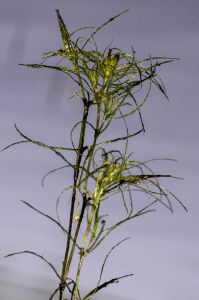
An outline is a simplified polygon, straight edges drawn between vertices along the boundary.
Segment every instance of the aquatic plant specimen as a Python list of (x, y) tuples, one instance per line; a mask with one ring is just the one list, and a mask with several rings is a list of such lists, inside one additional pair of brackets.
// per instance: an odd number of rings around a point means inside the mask
[[(64, 255), (61, 275), (43, 256), (30, 251), (24, 251), (7, 255), (6, 257), (22, 253), (30, 253), (39, 257), (49, 264), (58, 278), (59, 283), (57, 288), (50, 297), (51, 300), (59, 292), (59, 299), (63, 300), (64, 290), (68, 290), (73, 300), (88, 300), (101, 289), (112, 283), (118, 282), (119, 279), (133, 275), (130, 274), (115, 278), (101, 284), (101, 279), (105, 264), (109, 255), (125, 238), (112, 248), (105, 258), (97, 284), (88, 294), (82, 297), (79, 288), (80, 273), (84, 259), (102, 243), (112, 231), (122, 224), (144, 214), (153, 211), (152, 207), (158, 201), (172, 211), (169, 195), (173, 197), (186, 209), (180, 201), (168, 190), (160, 185), (158, 179), (162, 177), (178, 178), (170, 175), (155, 174), (147, 163), (153, 160), (142, 162), (131, 159), (133, 153), (128, 153), (128, 141), (136, 135), (144, 133), (145, 129), (140, 110), (148, 98), (152, 85), (156, 86), (164, 95), (168, 99), (164, 85), (157, 73), (156, 69), (162, 65), (170, 62), (175, 58), (157, 57), (150, 56), (146, 59), (139, 61), (135, 59), (135, 52), (132, 47), (132, 54), (126, 54), (121, 49), (108, 47), (101, 53), (98, 49), (94, 36), (100, 29), (127, 11), (125, 11), (110, 19), (99, 28), (90, 27), (86, 28), (94, 28), (94, 32), (87, 38), (78, 37), (76, 41), (72, 40), (72, 35), (85, 28), (81, 28), (70, 34), (67, 29), (57, 9), (56, 11), (64, 48), (45, 53), (40, 64), (21, 64), (25, 67), (55, 69), (68, 75), (76, 83), (79, 90), (73, 93), (72, 97), (77, 97), (83, 105), (83, 111), (82, 120), (75, 124), (70, 132), (72, 148), (50, 146), (44, 143), (33, 140), (25, 135), (15, 124), (16, 129), (23, 138), (23, 140), (8, 146), (4, 150), (14, 145), (22, 143), (32, 143), (50, 150), (60, 157), (64, 163), (63, 167), (51, 171), (42, 178), (42, 185), (46, 176), (63, 168), (70, 168), (73, 173), (73, 184), (65, 188), (58, 197), (56, 204), (57, 215), (58, 221), (37, 209), (25, 201), (24, 203), (39, 213), (48, 218), (58, 225), (67, 236), (66, 248), (62, 250)], [(127, 214), (125, 218), (108, 228), (106, 224), (105, 216), (101, 215), (101, 206), (110, 196), (120, 193)], [(67, 231), (63, 226), (58, 215), (58, 210), (60, 198), (67, 190), (71, 190), (70, 206), (70, 217)], [(115, 139), (99, 142), (99, 138), (115, 119), (119, 119), (125, 124), (126, 134)], [(138, 190), (148, 195), (147, 204), (141, 210), (134, 212), (132, 193)], [(133, 116), (138, 112), (141, 123), (141, 128), (138, 132), (130, 133), (125, 119)], [(79, 260), (75, 279), (70, 279), (70, 271), (71, 263), (75, 256), (75, 249), (78, 249)], [(148, 90), (145, 97), (142, 101), (136, 99), (135, 94), (148, 82)], [(107, 145), (114, 145), (122, 141), (126, 141), (123, 153), (117, 149), (107, 150)], [(90, 145), (86, 145), (84, 140), (88, 126), (93, 130)], [(73, 140), (73, 131), (80, 126), (79, 141), (77, 148)], [(76, 162), (69, 161), (64, 153), (68, 151), (76, 152)], [(53, 66), (44, 64), (44, 62), (53, 57), (59, 57), (58, 63)], [(95, 108), (95, 122), (89, 122), (89, 114), (91, 105)], [(86, 50), (86, 46), (92, 42), (95, 50)], [(83, 223), (85, 228), (83, 236), (79, 235)], [(124, 111), (128, 106), (128, 113)], [(128, 194), (129, 201), (128, 203), (126, 193)], [(72, 228), (76, 229), (73, 235)], [(142, 63), (149, 65), (144, 67)], [(152, 199), (150, 203), (148, 198)]]

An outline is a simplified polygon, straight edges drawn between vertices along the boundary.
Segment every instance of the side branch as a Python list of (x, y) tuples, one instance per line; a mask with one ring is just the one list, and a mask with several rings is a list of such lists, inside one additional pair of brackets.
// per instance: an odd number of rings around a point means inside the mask
[(38, 254), (31, 251), (21, 251), (23, 252), (19, 252), (6, 255), (5, 258), (8, 257), (19, 254), (25, 253), (29, 253), (39, 257), (45, 261), (45, 262), (49, 264), (59, 279), (61, 280), (61, 278), (56, 270), (52, 264), (45, 259), (44, 258), (43, 256), (39, 255)]
[[(30, 204), (23, 200), (20, 200), (31, 208), (44, 216), (48, 218), (57, 224), (63, 231), (65, 233), (68, 235), (69, 235), (69, 234), (65, 228), (57, 221), (48, 215), (45, 214), (40, 211), (32, 206)], [(70, 236), (70, 237), (73, 241), (78, 249), (81, 250), (81, 248), (75, 243), (74, 239)]]
[[(143, 129), (141, 129), (141, 130), (135, 133), (134, 134), (119, 138), (113, 140), (107, 141), (97, 144), (95, 145), (98, 146), (110, 143), (115, 142), (122, 140), (124, 140), (134, 136), (137, 135), (143, 131)], [(92, 146), (88, 146), (88, 148), (90, 147)]]
[[(15, 127), (17, 131), (18, 131), (20, 135), (28, 141), (38, 145), (38, 146), (42, 146), (42, 147), (51, 149), (54, 152), (59, 156), (66, 162), (71, 166), (73, 167), (69, 161), (67, 161), (67, 159), (59, 152), (54, 149), (54, 147), (49, 146), (38, 141), (34, 141), (29, 138), (22, 133), (17, 127), (15, 123)], [(73, 150), (75, 149), (71, 149), (69, 150)], [(9, 147), (8, 145), (7, 149)], [(18, 143), (20, 143), (19, 141)], [(17, 144), (16, 142), (15, 144)], [(13, 143), (12, 145), (14, 145)]]
[(120, 281), (118, 280), (126, 277), (132, 276), (135, 274), (127, 274), (129, 275), (125, 275), (120, 277), (115, 278), (105, 282), (99, 286), (95, 289), (94, 289), (82, 299), (84, 300), (88, 300), (95, 294), (100, 290), (103, 288), (107, 287), (109, 284), (113, 283), (117, 283)]

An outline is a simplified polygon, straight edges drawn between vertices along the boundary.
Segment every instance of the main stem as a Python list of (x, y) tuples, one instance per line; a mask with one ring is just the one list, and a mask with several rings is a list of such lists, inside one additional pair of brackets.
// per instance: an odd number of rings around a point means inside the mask
[(84, 145), (84, 139), (86, 126), (87, 116), (88, 116), (89, 104), (88, 100), (84, 98), (83, 100), (84, 106), (84, 110), (82, 123), (80, 136), (78, 149), (76, 162), (76, 166), (74, 172), (74, 186), (72, 195), (71, 208), (70, 214), (69, 227), (68, 234), (67, 243), (64, 260), (63, 262), (62, 275), (62, 280), (66, 280), (70, 265), (69, 263), (67, 270), (66, 269), (67, 260), (70, 246), (70, 242), (71, 236), (72, 226), (73, 220), (74, 210), (76, 195), (76, 186), (78, 178), (79, 172), (79, 168), (84, 150), (83, 143)]
[[(96, 208), (95, 207), (93, 208), (92, 206), (91, 214), (88, 223), (85, 235), (84, 236), (84, 237), (81, 249), (79, 265), (78, 267), (76, 279), (74, 294), (74, 300), (76, 300), (77, 296), (78, 286), (80, 273), (84, 257), (86, 256), (88, 248), (85, 252), (84, 249), (85, 245), (87, 241), (94, 214)], [(99, 133), (99, 126), (100, 116), (101, 104), (99, 104), (98, 107), (97, 115), (96, 126), (93, 144), (90, 151), (89, 156), (89, 160), (87, 168), (87, 175), (89, 172), (93, 154)], [(84, 186), (85, 190), (87, 189), (88, 179), (89, 178), (86, 178)]]

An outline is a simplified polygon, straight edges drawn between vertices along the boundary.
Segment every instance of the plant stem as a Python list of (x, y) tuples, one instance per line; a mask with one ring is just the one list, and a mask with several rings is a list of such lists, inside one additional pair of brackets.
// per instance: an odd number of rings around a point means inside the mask
[[(63, 275), (63, 280), (65, 281), (67, 278), (68, 273), (70, 268), (70, 266), (73, 256), (76, 244), (76, 242), (79, 232), (81, 224), (84, 214), (85, 209), (87, 204), (87, 200), (86, 195), (83, 195), (83, 205), (81, 211), (80, 217), (79, 220), (75, 234), (75, 236), (73, 240), (73, 243), (70, 255), (68, 261), (65, 271)], [(81, 256), (81, 253), (80, 254)]]
[(80, 273), (84, 257), (86, 256), (84, 255), (82, 255), (80, 259), (79, 266), (78, 264), (78, 269), (77, 273), (75, 286), (74, 293), (74, 300), (76, 300), (77, 296), (78, 286)]
[[(84, 146), (83, 148), (85, 134), (86, 124), (88, 113), (89, 107), (90, 105), (88, 101), (84, 98), (83, 97), (84, 109), (83, 117), (80, 135), (78, 150), (77, 155), (76, 163), (76, 167), (74, 171), (74, 186), (72, 196), (71, 207), (69, 225), (68, 234), (67, 243), (64, 260), (63, 262), (62, 275), (62, 279), (65, 280), (66, 280), (69, 269), (67, 270), (66, 269), (67, 260), (70, 246), (70, 243), (73, 219), (75, 202), (76, 196), (76, 186), (79, 173), (79, 167), (81, 162), (83, 151), (84, 153)], [(70, 267), (70, 263), (68, 266), (68, 268)]]

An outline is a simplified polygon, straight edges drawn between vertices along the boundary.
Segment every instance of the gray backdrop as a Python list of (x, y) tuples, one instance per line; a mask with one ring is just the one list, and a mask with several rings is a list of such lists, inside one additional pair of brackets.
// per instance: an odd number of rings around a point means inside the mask
[[(77, 99), (67, 100), (73, 91), (77, 91), (75, 84), (64, 74), (58, 71), (33, 69), (20, 66), (17, 63), (36, 63), (42, 57), (42, 53), (60, 49), (62, 42), (54, 9), (59, 9), (69, 32), (84, 26), (99, 26), (115, 15), (127, 9), (130, 11), (108, 24), (95, 36), (100, 51), (104, 50), (113, 38), (112, 47), (117, 47), (130, 54), (133, 45), (138, 60), (153, 56), (177, 57), (181, 59), (161, 67), (158, 71), (165, 84), (170, 102), (154, 86), (148, 101), (142, 109), (142, 114), (146, 130), (144, 137), (140, 135), (132, 139), (129, 146), (129, 151), (133, 151), (133, 159), (143, 161), (155, 158), (174, 158), (179, 162), (161, 161), (149, 164), (156, 173), (172, 174), (185, 180), (166, 179), (159, 181), (174, 193), (188, 209), (188, 213), (172, 198), (174, 214), (159, 204), (156, 205), (156, 212), (135, 219), (111, 234), (109, 239), (84, 262), (80, 284), (83, 294), (94, 287), (99, 278), (100, 266), (111, 247), (125, 237), (132, 237), (114, 250), (106, 264), (102, 282), (131, 272), (135, 275), (121, 280), (119, 284), (111, 285), (95, 298), (147, 300), (197, 300), (199, 292), (199, 231), (198, 212), (199, 208), (197, 188), (198, 176), (198, 108), (199, 86), (198, 82), (199, 24), (199, 1), (170, 0), (134, 1), (102, 0), (98, 1), (44, 0), (25, 1), (1, 0), (0, 8), (0, 63), (1, 67), (0, 92), (0, 149), (22, 139), (13, 127), (15, 123), (24, 134), (31, 138), (52, 145), (71, 147), (69, 133), (73, 125), (82, 117), (82, 106)], [(70, 171), (62, 170), (46, 178), (44, 189), (41, 185), (41, 178), (50, 170), (63, 165), (62, 161), (49, 150), (29, 144), (20, 144), (2, 152), (0, 156), (0, 199), (1, 203), (0, 216), (0, 255), (0, 298), (6, 300), (17, 300), (48, 299), (58, 283), (55, 275), (43, 261), (36, 257), (26, 254), (4, 259), (5, 254), (26, 250), (34, 251), (51, 261), (60, 273), (63, 259), (66, 237), (55, 225), (23, 204), (20, 199), (25, 200), (40, 210), (56, 218), (55, 205), (58, 194), (73, 180)], [(112, 217), (118, 219), (126, 212), (119, 197), (117, 205), (112, 199), (106, 204), (111, 216), (106, 223), (111, 224)], [(68, 193), (60, 200), (60, 217), (66, 227), (68, 223)], [(123, 125), (113, 125), (107, 134), (117, 137), (125, 133)], [(136, 116), (128, 120), (131, 132), (141, 129), (139, 120)], [(137, 201), (148, 203), (147, 196), (134, 194), (135, 208)], [(137, 100), (141, 102), (144, 92), (137, 94)], [(71, 276), (75, 275), (75, 264), (73, 264)], [(85, 32), (86, 37), (91, 31)], [(120, 150), (125, 145), (121, 143)]]

